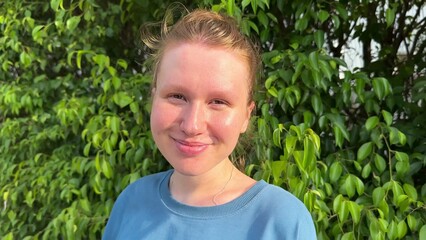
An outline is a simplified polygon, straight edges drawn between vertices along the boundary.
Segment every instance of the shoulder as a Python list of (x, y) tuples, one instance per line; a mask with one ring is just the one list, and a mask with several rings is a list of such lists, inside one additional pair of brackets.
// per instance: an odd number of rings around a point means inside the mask
[(145, 191), (149, 191), (154, 189), (158, 189), (158, 187), (163, 180), (170, 174), (170, 171), (164, 171), (166, 172), (162, 172), (156, 173), (142, 177), (127, 186), (120, 195), (124, 195), (138, 193)]
[(261, 194), (262, 200), (272, 206), (280, 208), (280, 209), (284, 207), (286, 208), (290, 208), (299, 210), (302, 209), (307, 210), (305, 206), (302, 201), (286, 190), (282, 188), (265, 182), (265, 186), (262, 190)]
[(162, 180), (163, 181), (170, 173), (170, 171), (164, 171), (166, 172), (161, 172), (145, 176), (137, 180), (126, 187), (119, 196), (119, 199), (131, 196), (141, 196), (145, 195), (142, 193), (149, 193), (154, 191), (158, 191), (159, 186)]
[(104, 233), (103, 239), (117, 239), (121, 231), (123, 231), (138, 222), (146, 216), (152, 216), (152, 212), (154, 212), (158, 209), (159, 187), (162, 181), (166, 179), (170, 171), (166, 171), (146, 176), (139, 179), (127, 186), (120, 194), (114, 204)]
[(257, 208), (261, 210), (263, 216), (268, 219), (275, 227), (278, 232), (283, 231), (279, 234), (287, 234), (292, 231), (292, 239), (315, 239), (316, 232), (312, 217), (310, 213), (302, 201), (289, 192), (277, 186), (265, 182), (264, 187), (259, 194), (258, 204)]

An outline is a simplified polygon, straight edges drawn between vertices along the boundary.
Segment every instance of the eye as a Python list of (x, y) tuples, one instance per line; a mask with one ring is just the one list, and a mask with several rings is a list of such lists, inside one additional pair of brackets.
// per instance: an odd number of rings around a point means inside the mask
[(228, 105), (230, 104), (226, 101), (221, 99), (215, 99), (211, 101), (212, 104), (217, 105)]
[(167, 98), (172, 101), (186, 101), (186, 99), (184, 95), (177, 93), (174, 93), (167, 95)]

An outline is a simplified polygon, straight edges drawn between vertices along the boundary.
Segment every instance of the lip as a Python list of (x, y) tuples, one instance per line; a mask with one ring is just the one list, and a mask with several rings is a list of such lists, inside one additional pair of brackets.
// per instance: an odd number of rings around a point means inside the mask
[(204, 142), (191, 141), (181, 140), (173, 138), (172, 138), (174, 141), (177, 149), (183, 154), (189, 156), (193, 156), (198, 155), (205, 151), (208, 147), (211, 144), (202, 143)]

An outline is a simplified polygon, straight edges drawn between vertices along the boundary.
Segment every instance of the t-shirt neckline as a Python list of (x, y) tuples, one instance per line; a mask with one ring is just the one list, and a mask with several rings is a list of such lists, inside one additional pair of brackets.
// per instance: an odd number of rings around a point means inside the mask
[(185, 217), (206, 219), (207, 218), (217, 218), (225, 216), (234, 214), (243, 208), (247, 206), (250, 202), (255, 200), (258, 195), (268, 184), (263, 180), (258, 181), (247, 191), (243, 194), (237, 198), (227, 203), (216, 206), (210, 206), (204, 207), (192, 206), (181, 203), (174, 199), (171, 195), (169, 188), (169, 184), (170, 178), (174, 170), (172, 169), (167, 171), (164, 177), (160, 182), (159, 189), (160, 197), (165, 207), (174, 213)]

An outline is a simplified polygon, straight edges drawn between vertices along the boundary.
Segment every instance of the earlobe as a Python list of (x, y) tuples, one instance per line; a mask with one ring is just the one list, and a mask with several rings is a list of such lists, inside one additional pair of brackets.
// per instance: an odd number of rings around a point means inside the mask
[(254, 111), (255, 105), (254, 101), (251, 101), (248, 108), (248, 113), (249, 117), (251, 116), (253, 109)]
[(254, 108), (255, 107), (255, 103), (252, 101), (251, 101), (247, 109), (247, 113), (246, 120), (245, 120), (241, 130), (241, 133), (247, 132), (246, 131), (250, 122), (251, 115)]

